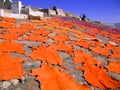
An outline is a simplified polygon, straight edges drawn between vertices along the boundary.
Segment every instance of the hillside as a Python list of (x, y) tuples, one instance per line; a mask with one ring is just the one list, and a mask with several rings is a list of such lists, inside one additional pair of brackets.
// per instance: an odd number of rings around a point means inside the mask
[(94, 24), (89, 22), (85, 22), (70, 18), (66, 17), (44, 17), (40, 20), (17, 20), (13, 18), (5, 18), (1, 17), (0, 20), (0, 90), (104, 90), (119, 90), (120, 88), (120, 30), (110, 28), (105, 26)]
[(114, 23), (114, 25), (115, 27), (120, 29), (120, 23)]

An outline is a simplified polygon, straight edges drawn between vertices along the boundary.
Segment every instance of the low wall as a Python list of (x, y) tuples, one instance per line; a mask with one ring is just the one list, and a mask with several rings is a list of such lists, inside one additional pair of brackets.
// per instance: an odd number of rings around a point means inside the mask
[(56, 12), (53, 10), (48, 9), (49, 16), (50, 15), (56, 15)]
[(21, 11), (22, 14), (27, 14), (28, 16), (29, 12), (29, 8), (22, 8)]
[(22, 14), (18, 14), (10, 12), (4, 12), (4, 10), (2, 9), (0, 9), (0, 16), (5, 17), (15, 18), (18, 19), (28, 19), (28, 15)]
[(68, 13), (70, 12), (65, 12), (65, 16), (67, 17), (78, 18), (79, 20), (80, 17), (74, 14)]
[(62, 9), (58, 9), (57, 7), (56, 12), (57, 10), (57, 15), (61, 16), (65, 16), (65, 14), (63, 10)]
[(38, 16), (43, 17), (44, 15), (44, 13), (42, 12), (31, 11), (30, 10), (29, 15), (34, 16)]
[(44, 15), (44, 13), (39, 11), (34, 11), (30, 9), (29, 10), (29, 15), (34, 16), (38, 16), (43, 17)]
[(11, 9), (13, 13), (19, 13), (20, 14), (21, 13), (22, 3), (21, 1), (16, 1), (18, 2), (12, 2), (11, 5)]

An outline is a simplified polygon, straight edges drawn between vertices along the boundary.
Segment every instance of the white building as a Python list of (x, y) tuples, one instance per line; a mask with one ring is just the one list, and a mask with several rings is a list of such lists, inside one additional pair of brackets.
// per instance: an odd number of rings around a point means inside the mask
[(26, 8), (24, 8), (21, 1), (13, 2), (11, 1), (13, 0), (1, 0), (1, 1), (3, 4), (4, 5), (3, 1), (4, 2), (9, 1), (10, 3), (11, 8), (8, 10), (8, 7), (7, 9), (1, 8), (0, 11), (0, 16), (5, 17), (11, 17), (21, 19), (28, 19), (29, 15), (33, 16), (37, 16), (42, 17), (44, 16), (44, 13), (39, 11), (38, 9), (34, 10), (34, 9), (30, 7)]

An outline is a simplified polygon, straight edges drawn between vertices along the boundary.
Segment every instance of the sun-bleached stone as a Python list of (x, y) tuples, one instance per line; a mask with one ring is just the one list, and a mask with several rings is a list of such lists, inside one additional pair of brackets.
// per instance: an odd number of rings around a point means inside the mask
[(10, 85), (11, 87), (11, 82), (9, 81), (3, 81), (3, 83), (1, 85), (2, 88), (5, 89), (7, 89)]
[(19, 84), (19, 80), (17, 79), (13, 79), (11, 80), (10, 80), (13, 85), (18, 85)]

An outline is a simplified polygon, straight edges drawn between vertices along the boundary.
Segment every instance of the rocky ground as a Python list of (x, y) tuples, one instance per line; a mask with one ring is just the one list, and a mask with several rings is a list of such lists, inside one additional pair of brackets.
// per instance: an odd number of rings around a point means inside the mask
[[(16, 51), (10, 49), (11, 51), (6, 50), (0, 51), (2, 53), (9, 53), (12, 58), (22, 58), (21, 66), (24, 73), (25, 74), (23, 74), (16, 78), (15, 76), (11, 78), (7, 78), (2, 75), (0, 75), (0, 90), (43, 90), (40, 88), (43, 88), (41, 79), (35, 79), (40, 75), (29, 75), (34, 72), (31, 70), (36, 69), (36, 70), (45, 65), (49, 65), (52, 67), (56, 67), (58, 70), (68, 74), (69, 76), (75, 80), (75, 82), (81, 85), (85, 85), (87, 87), (91, 90), (100, 90), (104, 89), (108, 90), (112, 90), (112, 84), (114, 89), (115, 90), (120, 90), (120, 72), (109, 71), (107, 67), (110, 63), (111, 62), (115, 62), (120, 63), (120, 58), (111, 58), (93, 51), (92, 50), (91, 48), (95, 46), (89, 46), (89, 48), (85, 48), (84, 45), (80, 45), (73, 43), (72, 42), (80, 40), (85, 39), (85, 42), (89, 42), (89, 38), (91, 40), (95, 38), (95, 40), (101, 41), (101, 45), (105, 48), (104, 46), (109, 43), (110, 39), (108, 37), (98, 34), (95, 37), (91, 36), (86, 36), (76, 37), (73, 35), (77, 32), (83, 33), (83, 35), (86, 31), (76, 26), (72, 27), (59, 25), (60, 21), (56, 23), (53, 19), (53, 21), (48, 19), (49, 20), (34, 21), (36, 20), (16, 20), (15, 22), (4, 20), (1, 19), (0, 23), (1, 22), (11, 23), (11, 26), (5, 26), (7, 25), (0, 26), (0, 43), (1, 45), (4, 41), (12, 43), (13, 42), (17, 44), (21, 44), (22, 45), (21, 49), (25, 52), (24, 53), (20, 53)], [(105, 84), (111, 81), (103, 80), (103, 89), (102, 86), (98, 85), (95, 87), (93, 83), (89, 82), (90, 81), (86, 79), (84, 75), (86, 71), (78, 69), (75, 68), (77, 67), (81, 67), (87, 62), (78, 61), (74, 64), (75, 55), (75, 51), (79, 51), (79, 50), (91, 55), (92, 55), (93, 59), (97, 60), (98, 62), (96, 63), (100, 62), (100, 67), (103, 67), (104, 70), (109, 77), (116, 81), (116, 82), (112, 81), (110, 86)], [(53, 59), (54, 57), (48, 55), (53, 55), (49, 53), (53, 51), (55, 50), (55, 55), (57, 55), (56, 59), (58, 59), (58, 56), (62, 61), (62, 67), (59, 61), (52, 62), (48, 60), (49, 58)], [(45, 52), (41, 51), (41, 53), (35, 53), (36, 57), (32, 56), (31, 52), (32, 53), (35, 52), (41, 45), (45, 46), (47, 48), (48, 52)], [(18, 28), (18, 31), (13, 31), (14, 32), (18, 34), (18, 35), (17, 39), (14, 37), (15, 34), (8, 33), (12, 36), (3, 36), (3, 35), (7, 34), (7, 32), (13, 32), (11, 31), (13, 30), (7, 31), (12, 28)], [(45, 56), (43, 59), (45, 58), (45, 61), (40, 58), (35, 59), (42, 53), (48, 54), (47, 59)], [(3, 75), (4, 74), (10, 75), (12, 74), (6, 71), (10, 69), (8, 69), (4, 70), (4, 65), (3, 65), (1, 70), (5, 71), (1, 71)], [(42, 35), (42, 38), (26, 38), (30, 35), (37, 36), (38, 34), (37, 35), (38, 32), (41, 37)], [(51, 84), (52, 82), (52, 78), (48, 89), (42, 89), (45, 90), (56, 90), (51, 88), (50, 87), (54, 87), (55, 84)], [(117, 44), (114, 46), (120, 49), (120, 45)], [(39, 32), (39, 30), (45, 30), (48, 32)], [(62, 37), (60, 37), (52, 38), (57, 35)], [(59, 43), (63, 43), (62, 44), (61, 46), (56, 46), (60, 44)], [(91, 76), (94, 73), (96, 73), (91, 71)], [(68, 39), (65, 37), (63, 36), (66, 36), (70, 38)], [(1, 66), (3, 61), (0, 61)], [(66, 90), (65, 88), (63, 89), (58, 89), (61, 90)], [(81, 90), (86, 90), (85, 88), (81, 89)], [(68, 90), (74, 90), (69, 88)], [(25, 25), (21, 26), (23, 25), (21, 24), (27, 24)], [(23, 32), (24, 28), (26, 30)], [(107, 52), (111, 54), (112, 56), (111, 52)], [(120, 68), (119, 66), (118, 71), (120, 71), (119, 68)], [(80, 89), (74, 89), (76, 90), (80, 90)], [(3, 47), (1, 46), (0, 46), (1, 49)], [(116, 86), (113, 85), (116, 83)], [(55, 46), (51, 46), (55, 44)], [(98, 63), (96, 67), (98, 67)], [(9, 46), (5, 48), (7, 48), (10, 46), (8, 45)], [(16, 69), (17, 67), (13, 68)], [(36, 30), (36, 32), (33, 31)], [(21, 29), (22, 31), (19, 30)], [(64, 46), (67, 45), (69, 46)], [(52, 47), (52, 51), (51, 48), (51, 47)], [(64, 49), (67, 48), (66, 50)], [(3, 79), (2, 76), (4, 77)], [(47, 78), (46, 81), (47, 83)]]

